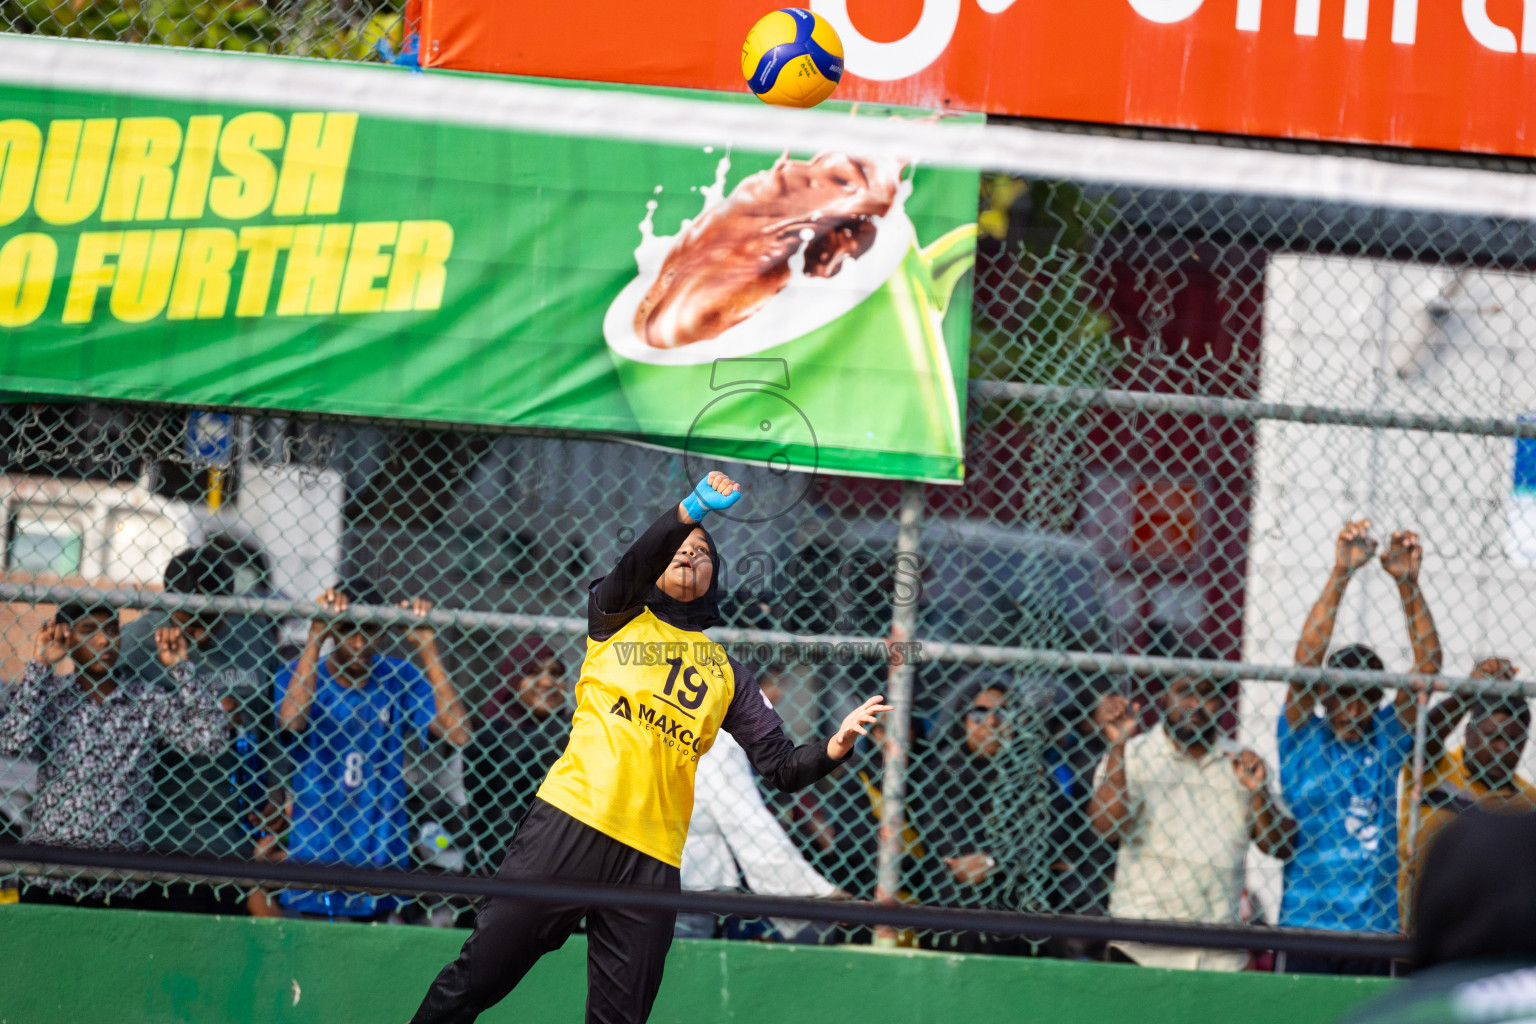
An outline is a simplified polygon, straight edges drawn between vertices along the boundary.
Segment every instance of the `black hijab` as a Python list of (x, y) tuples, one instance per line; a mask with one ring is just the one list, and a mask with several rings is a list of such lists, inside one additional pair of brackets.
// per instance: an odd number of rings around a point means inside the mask
[(691, 630), (701, 630), (723, 624), (719, 606), (719, 582), (724, 570), (724, 564), (713, 536), (701, 526), (695, 526), (703, 533), (710, 552), (713, 570), (709, 587), (703, 596), (684, 602), (667, 595), (661, 588), (653, 583), (644, 603), (654, 615), (676, 627)]
[(988, 666), (977, 669), (956, 689), (942, 713), (944, 720), (939, 723), (939, 733), (944, 739), (946, 747), (945, 753), (952, 758), (985, 761), (967, 747), (966, 716), (978, 697), (991, 689), (1003, 694), (1005, 703), (1012, 694), (1012, 675), (1006, 670)]

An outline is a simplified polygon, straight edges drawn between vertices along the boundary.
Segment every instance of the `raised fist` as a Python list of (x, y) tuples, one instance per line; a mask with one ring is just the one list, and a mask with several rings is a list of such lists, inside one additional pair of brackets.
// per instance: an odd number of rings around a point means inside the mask
[(1409, 531), (1398, 531), (1391, 535), (1388, 550), (1382, 554), (1380, 559), (1383, 569), (1395, 580), (1400, 583), (1411, 583), (1417, 580), (1422, 560), (1422, 547), (1416, 533)]
[(1336, 544), (1336, 565), (1352, 575), (1371, 560), (1377, 549), (1377, 541), (1370, 536), (1371, 523), (1367, 518), (1347, 523), (1339, 533)]
[(742, 494), (740, 485), (721, 471), (711, 471), (681, 503), (688, 519), (695, 523), (701, 522), (709, 511), (722, 511), (729, 508), (741, 499)]

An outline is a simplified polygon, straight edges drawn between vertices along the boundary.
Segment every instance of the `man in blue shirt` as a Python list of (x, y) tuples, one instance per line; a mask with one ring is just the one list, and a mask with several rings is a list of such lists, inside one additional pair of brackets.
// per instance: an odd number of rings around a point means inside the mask
[[(1298, 824), (1293, 853), (1284, 868), (1285, 887), (1279, 922), (1283, 926), (1369, 932), (1398, 932), (1396, 811), (1398, 775), (1412, 753), (1415, 720), (1421, 709), (1413, 691), (1401, 689), (1392, 705), (1382, 706), (1384, 691), (1375, 687), (1315, 687), (1292, 683), (1278, 729), (1283, 794)], [(1337, 540), (1335, 565), (1304, 626), (1295, 657), (1297, 666), (1323, 666), (1342, 597), (1354, 574), (1369, 563), (1377, 548), (1367, 519), (1346, 524)], [(1417, 580), (1423, 551), (1414, 532), (1397, 532), (1379, 562), (1397, 584), (1418, 674), (1439, 673), (1442, 652), (1435, 624)], [(1388, 973), (1386, 962), (1288, 956), (1284, 969), (1299, 973)], [(1329, 668), (1383, 671), (1383, 662), (1373, 649), (1355, 643), (1326, 657)]]
[[(316, 619), (300, 656), (279, 673), (276, 683), (277, 726), (293, 737), (293, 800), (287, 854), (297, 861), (387, 869), (409, 868), (409, 830), (404, 773), (408, 741), (439, 738), (461, 748), (471, 741), (465, 710), (442, 665), (433, 628), (423, 622), (405, 633), (419, 663), (378, 655), (375, 648), (382, 631), (376, 626)], [(357, 894), (287, 890), (278, 899), (288, 915), (371, 920), (388, 915), (396, 901)], [(329, 589), (318, 599), (324, 613), (341, 614), (353, 603), (377, 606), (385, 603), (371, 583), (364, 581), (346, 587)], [(423, 617), (431, 606), (420, 598), (399, 605)], [(330, 640), (329, 654), (321, 649)]]

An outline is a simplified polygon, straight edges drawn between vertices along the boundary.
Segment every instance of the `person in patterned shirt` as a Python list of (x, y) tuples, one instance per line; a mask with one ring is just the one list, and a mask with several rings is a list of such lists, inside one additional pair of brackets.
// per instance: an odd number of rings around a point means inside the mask
[[(188, 658), (188, 640), (178, 627), (159, 628), (155, 637), (158, 660), (174, 687), (169, 691), (140, 679), (118, 679), (119, 625), (112, 609), (66, 604), (36, 636), (36, 651), (0, 721), (0, 754), (38, 759), (38, 786), (24, 839), (27, 843), (100, 849), (142, 850), (157, 744), (167, 744), (190, 756), (212, 756), (222, 748), (227, 736), (227, 719), (211, 689)], [(23, 899), (28, 902), (101, 901), (108, 895), (131, 899), (143, 887), (103, 881), (34, 879)], [(71, 675), (58, 675), (57, 667), (67, 656), (76, 667)]]

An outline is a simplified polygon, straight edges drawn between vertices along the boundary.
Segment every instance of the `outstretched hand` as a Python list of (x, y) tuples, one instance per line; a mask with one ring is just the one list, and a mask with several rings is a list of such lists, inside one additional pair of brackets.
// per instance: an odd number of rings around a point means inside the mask
[(1266, 764), (1256, 752), (1245, 748), (1232, 757), (1233, 768), (1240, 785), (1251, 793), (1260, 791), (1267, 784), (1268, 772)]
[(853, 749), (859, 736), (867, 735), (866, 726), (875, 724), (879, 714), (893, 710), (893, 706), (882, 703), (884, 699), (883, 695), (877, 695), (868, 699), (844, 718), (838, 731), (827, 743), (827, 752), (830, 757), (840, 760), (846, 757)]
[(959, 856), (944, 858), (944, 862), (957, 881), (967, 884), (981, 884), (997, 868), (996, 860), (992, 856), (982, 853), (969, 853)]

